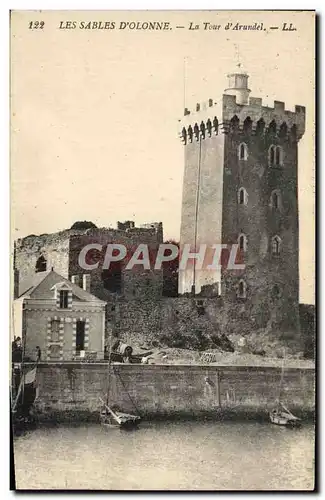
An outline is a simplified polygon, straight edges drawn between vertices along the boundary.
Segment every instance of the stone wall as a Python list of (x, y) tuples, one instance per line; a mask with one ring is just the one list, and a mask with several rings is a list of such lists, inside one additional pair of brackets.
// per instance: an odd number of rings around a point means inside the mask
[(68, 278), (69, 256), (69, 243), (70, 235), (78, 231), (67, 230), (56, 233), (37, 236), (33, 235), (20, 239), (15, 242), (15, 267), (19, 274), (19, 283), (33, 275), (35, 271), (37, 260), (42, 256), (46, 259), (48, 271), (53, 267), (56, 272), (66, 278)]
[(305, 357), (313, 359), (315, 358), (316, 340), (315, 317), (315, 305), (303, 304), (299, 304), (300, 322), (300, 328), (302, 337), (304, 341), (304, 353)]
[[(281, 372), (279, 368), (213, 366), (127, 365), (113, 365), (113, 374), (111, 378), (111, 403), (119, 406), (122, 410), (132, 412), (136, 409), (143, 417), (173, 417), (177, 416), (198, 417), (204, 415), (216, 416), (221, 412), (231, 412), (238, 415), (257, 414), (267, 415), (267, 411), (273, 407), (278, 394)], [(38, 395), (35, 405), (36, 413), (42, 418), (54, 416), (58, 419), (72, 418), (77, 421), (84, 417), (98, 416), (100, 405), (99, 397), (105, 398), (107, 388), (107, 364), (85, 364), (75, 363), (59, 364), (41, 363), (38, 370)], [(283, 392), (283, 400), (293, 410), (299, 413), (309, 413), (314, 411), (314, 369), (288, 369), (285, 373)]]

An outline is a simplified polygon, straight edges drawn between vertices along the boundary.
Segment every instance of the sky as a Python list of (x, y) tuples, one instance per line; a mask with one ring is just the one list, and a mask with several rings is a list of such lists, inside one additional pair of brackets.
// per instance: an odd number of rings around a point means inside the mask
[[(312, 12), (193, 11), (139, 12), (125, 11), (79, 12), (39, 11), (34, 13), (18, 11), (12, 14), (11, 27), (11, 179), (12, 235), (14, 239), (31, 234), (50, 233), (70, 227), (76, 220), (89, 220), (100, 226), (115, 226), (118, 220), (135, 220), (137, 224), (155, 221), (163, 221), (165, 238), (179, 239), (184, 153), (178, 134), (184, 107), (193, 108), (196, 103), (211, 98), (218, 101), (227, 85), (226, 74), (235, 70), (238, 60), (249, 75), (250, 96), (263, 97), (263, 104), (273, 106), (273, 100), (285, 101), (286, 109), (293, 110), (296, 103), (307, 107), (306, 132), (299, 145), (300, 298), (301, 302), (314, 303), (314, 262), (315, 258), (314, 211), (315, 174), (314, 168), (314, 24)], [(115, 23), (135, 21), (169, 21), (171, 29), (164, 31), (79, 29), (80, 21), (100, 21)], [(244, 24), (263, 23), (263, 31), (236, 31), (223, 29), (229, 22)], [(43, 29), (29, 29), (31, 19), (45, 22)], [(203, 21), (222, 26), (219, 30), (203, 30)], [(76, 21), (77, 29), (59, 29), (68, 21)], [(296, 31), (282, 31), (284, 22), (295, 27)], [(189, 30), (190, 23), (201, 26), (199, 30)], [(269, 30), (274, 25), (279, 25), (279, 30)]]

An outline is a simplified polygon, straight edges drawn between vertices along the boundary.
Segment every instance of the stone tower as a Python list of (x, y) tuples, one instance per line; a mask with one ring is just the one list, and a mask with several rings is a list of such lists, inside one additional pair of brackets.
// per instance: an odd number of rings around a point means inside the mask
[(274, 107), (263, 106), (261, 98), (249, 97), (248, 74), (239, 72), (228, 75), (228, 87), (217, 103), (211, 99), (202, 104), (197, 104), (194, 111), (185, 110), (180, 134), (184, 147), (185, 166), (183, 187), (180, 245), (190, 244), (193, 250), (203, 244), (210, 246), (214, 244), (239, 245), (237, 254), (244, 262), (245, 269), (234, 271), (223, 267), (219, 270), (195, 269), (195, 265), (179, 272), (179, 290), (181, 294), (190, 292), (201, 293), (204, 285), (214, 285), (210, 289), (221, 295), (225, 309), (249, 322), (250, 327), (255, 325), (291, 331), (298, 329), (299, 279), (298, 259), (299, 254), (298, 199), (298, 142), (305, 130), (305, 107), (296, 105), (294, 111), (286, 110), (284, 102), (274, 101)]

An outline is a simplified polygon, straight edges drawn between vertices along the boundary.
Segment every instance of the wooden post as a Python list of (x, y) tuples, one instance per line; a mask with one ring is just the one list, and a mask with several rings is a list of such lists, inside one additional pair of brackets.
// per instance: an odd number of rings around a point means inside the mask
[(217, 403), (220, 408), (221, 406), (220, 389), (220, 373), (218, 369), (216, 372), (216, 389)]

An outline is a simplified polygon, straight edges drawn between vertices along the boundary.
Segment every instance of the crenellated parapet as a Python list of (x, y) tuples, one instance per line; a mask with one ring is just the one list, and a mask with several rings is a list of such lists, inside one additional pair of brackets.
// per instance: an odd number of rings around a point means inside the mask
[(245, 125), (250, 121), (252, 132), (261, 132), (262, 126), (265, 132), (270, 131), (275, 134), (280, 135), (290, 134), (291, 130), (298, 141), (302, 137), (305, 131), (305, 121), (306, 111), (304, 106), (296, 105), (294, 111), (285, 109), (285, 103), (281, 101), (274, 101), (274, 107), (263, 106), (262, 99), (253, 97), (249, 98), (248, 104), (244, 105), (237, 104), (235, 95), (224, 95), (222, 99), (222, 111), (223, 121), (229, 126), (236, 116), (238, 123), (238, 127), (245, 130)]
[(257, 134), (262, 135), (266, 133), (271, 133), (282, 138), (289, 138), (294, 141), (298, 141), (303, 135), (305, 131), (305, 121), (306, 111), (304, 106), (296, 105), (294, 111), (286, 110), (284, 102), (278, 101), (274, 101), (274, 107), (263, 106), (261, 98), (250, 97), (247, 104), (243, 105), (238, 103), (235, 95), (231, 95), (223, 94), (221, 103), (217, 103), (210, 99), (202, 103), (198, 103), (193, 111), (185, 107), (183, 120), (182, 118), (181, 123), (179, 136), (184, 145), (190, 143), (212, 137), (219, 134), (223, 133), (227, 134), (232, 130), (242, 131), (246, 133)]
[(213, 101), (213, 99), (210, 99), (201, 103), (197, 103), (195, 110), (191, 111), (186, 107), (184, 111), (184, 116), (182, 120), (180, 120), (181, 124), (180, 137), (183, 143), (186, 144), (208, 138), (223, 132), (223, 124), (220, 119), (222, 111), (220, 104)]

